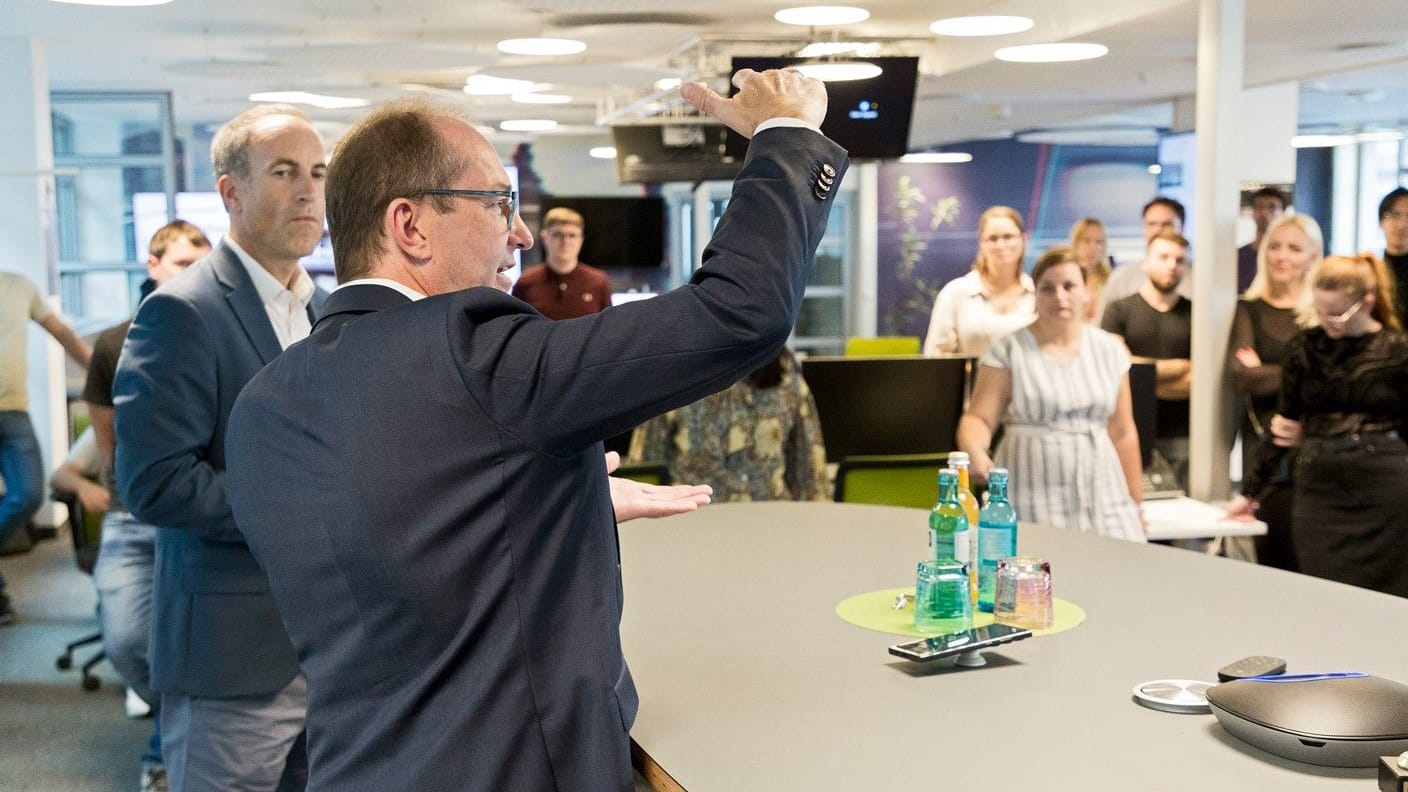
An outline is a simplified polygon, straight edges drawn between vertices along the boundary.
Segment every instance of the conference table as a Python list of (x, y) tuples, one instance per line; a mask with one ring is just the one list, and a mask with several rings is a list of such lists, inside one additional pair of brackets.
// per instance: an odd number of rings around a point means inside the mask
[(887, 647), (905, 639), (844, 623), (833, 609), (854, 594), (913, 585), (915, 562), (926, 554), (927, 512), (918, 509), (831, 503), (716, 504), (686, 516), (629, 522), (619, 527), (625, 594), (622, 638), (642, 702), (632, 733), (637, 764), (656, 789), (701, 792), (945, 789), (1140, 790), (1369, 790), (1375, 770), (1318, 767), (1285, 760), (1242, 743), (1224, 731), (1212, 715), (1171, 714), (1146, 708), (1131, 700), (1137, 683), (1172, 678), (1216, 681), (1216, 669), (1248, 655), (1274, 655), (1288, 660), (1288, 672), (1354, 670), (1408, 682), (1408, 600), (1259, 566), (1163, 546), (1145, 545), (1022, 525), (1018, 551), (1050, 560), (1056, 596), (1083, 607), (1087, 620), (1072, 630), (988, 649), (986, 667), (964, 670), (946, 659), (920, 665), (888, 655)]

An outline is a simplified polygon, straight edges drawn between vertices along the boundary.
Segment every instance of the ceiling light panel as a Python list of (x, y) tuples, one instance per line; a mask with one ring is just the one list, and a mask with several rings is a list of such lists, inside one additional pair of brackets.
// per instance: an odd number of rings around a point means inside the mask
[(1059, 42), (1022, 45), (1001, 48), (994, 53), (994, 57), (1003, 61), (1019, 63), (1040, 63), (1071, 62), (1095, 59), (1108, 55), (1108, 48), (1101, 44), (1082, 42)]
[(779, 22), (792, 25), (818, 27), (854, 24), (867, 20), (871, 15), (868, 11), (860, 7), (824, 5), (822, 6), (805, 6), (782, 9), (775, 13), (774, 18)]
[(578, 54), (586, 50), (587, 46), (585, 42), (574, 39), (546, 37), (535, 37), (531, 38), (518, 38), (501, 40), (497, 44), (497, 49), (507, 54), (545, 56), (562, 56)]

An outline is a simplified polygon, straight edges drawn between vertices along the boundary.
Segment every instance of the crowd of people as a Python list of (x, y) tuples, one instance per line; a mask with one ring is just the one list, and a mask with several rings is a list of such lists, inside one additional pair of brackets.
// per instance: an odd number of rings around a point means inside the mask
[[(825, 445), (802, 365), (786, 348), (846, 155), (817, 131), (827, 105), (821, 84), (795, 73), (741, 71), (732, 98), (689, 84), (684, 99), (752, 140), (748, 161), (700, 269), (688, 284), (657, 299), (610, 308), (610, 282), (578, 257), (586, 229), (579, 213), (556, 208), (542, 219), (545, 262), (510, 287), (504, 274), (534, 242), (496, 152), (457, 109), (416, 99), (375, 109), (343, 136), (332, 164), (310, 119), (288, 105), (264, 105), (235, 117), (215, 135), (211, 155), (230, 230), (217, 244), (179, 220), (150, 240), (147, 286), (135, 318), (103, 333), (90, 350), (23, 279), (0, 274), (0, 367), (22, 373), (25, 323), (36, 320), (86, 367), (91, 436), (52, 478), (105, 518), (96, 575), (104, 643), (116, 669), (159, 716), (141, 765), (143, 789), (544, 788), (564, 776), (597, 788), (630, 788), (629, 728), (638, 702), (617, 634), (622, 598), (613, 527), (621, 520), (677, 514), (716, 500), (830, 500)], [(945, 285), (934, 303), (922, 352), (976, 358), (976, 381), (955, 438), (980, 486), (995, 466), (1012, 470), (1011, 498), (1022, 520), (1142, 543), (1142, 468), (1130, 368), (1145, 361), (1155, 368), (1158, 458), (1183, 477), (1188, 458), (1192, 314), (1183, 205), (1159, 196), (1143, 207), (1144, 259), (1115, 266), (1103, 222), (1085, 217), (1026, 271), (1028, 231), (1020, 212), (1000, 205), (981, 213), (972, 270)], [(1321, 227), (1271, 188), (1252, 196), (1257, 234), (1225, 361), (1238, 395), (1245, 476), (1229, 514), (1261, 517), (1271, 528), (1256, 549), (1261, 562), (1406, 597), (1408, 345), (1401, 323), (1408, 273), (1408, 190), (1398, 188), (1380, 205), (1386, 255), (1324, 256)], [(0, 545), (29, 522), (42, 478), (20, 377), (0, 379)], [(665, 463), (674, 485), (645, 485), (610, 475), (620, 462), (600, 441), (635, 428), (629, 461)], [(324, 293), (298, 264), (320, 241), (327, 217), (340, 285)], [(0, 579), (0, 625), (16, 619)]]

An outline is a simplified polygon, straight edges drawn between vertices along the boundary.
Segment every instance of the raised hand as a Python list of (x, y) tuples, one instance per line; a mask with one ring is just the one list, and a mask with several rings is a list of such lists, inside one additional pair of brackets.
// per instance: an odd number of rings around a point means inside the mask
[(680, 87), (681, 96), (700, 111), (717, 119), (746, 138), (751, 138), (759, 124), (771, 118), (786, 117), (799, 119), (817, 128), (826, 115), (827, 97), (824, 82), (805, 76), (793, 69), (770, 70), (761, 72), (743, 68), (733, 75), (732, 83), (740, 90), (734, 97), (725, 98), (702, 83), (686, 83)]

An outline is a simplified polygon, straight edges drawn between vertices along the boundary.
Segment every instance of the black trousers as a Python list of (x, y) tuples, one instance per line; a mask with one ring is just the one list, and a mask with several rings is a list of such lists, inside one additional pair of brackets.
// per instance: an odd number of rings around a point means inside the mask
[(1374, 432), (1326, 438), (1305, 438), (1296, 464), (1293, 527), (1294, 551), (1302, 570), (1308, 574), (1408, 598), (1408, 446), (1396, 432)]

